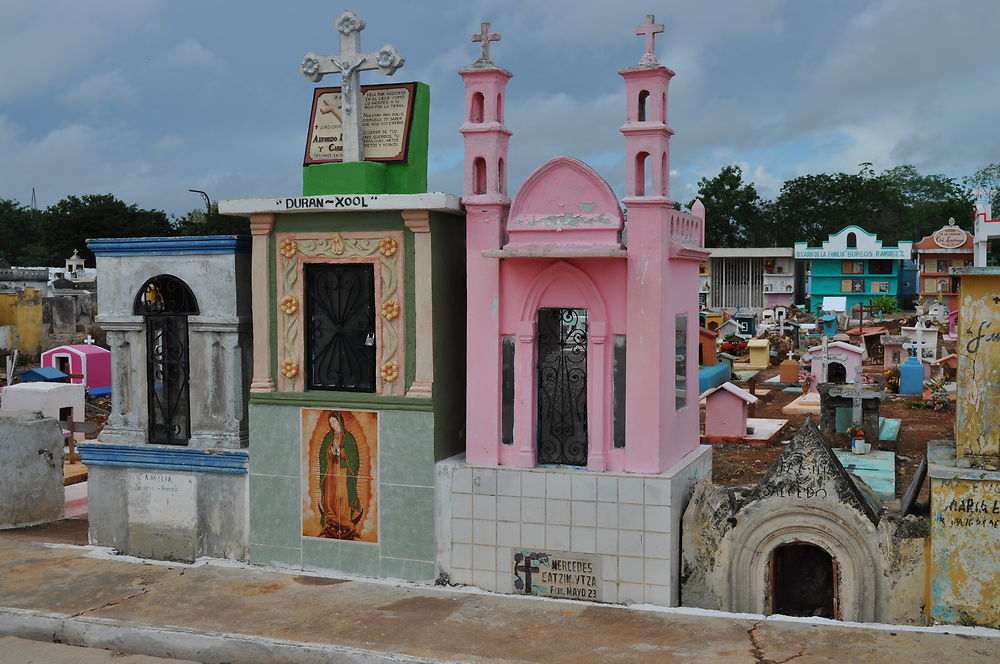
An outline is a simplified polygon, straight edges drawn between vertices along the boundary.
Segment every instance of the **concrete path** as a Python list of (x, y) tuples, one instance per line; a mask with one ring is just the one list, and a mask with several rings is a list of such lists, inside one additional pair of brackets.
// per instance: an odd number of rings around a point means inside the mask
[(819, 624), (761, 617), (701, 615), (689, 610), (651, 610), (476, 593), (452, 588), (400, 587), (383, 583), (322, 577), (230, 565), (166, 565), (109, 557), (104, 549), (40, 543), (0, 533), (0, 634), (146, 655), (214, 663), (229, 662), (536, 662), (573, 664), (619, 662), (805, 663), (818, 662), (905, 662), (994, 663), (1000, 661), (1000, 632), (988, 630), (959, 634), (923, 629), (857, 627), (838, 623)]

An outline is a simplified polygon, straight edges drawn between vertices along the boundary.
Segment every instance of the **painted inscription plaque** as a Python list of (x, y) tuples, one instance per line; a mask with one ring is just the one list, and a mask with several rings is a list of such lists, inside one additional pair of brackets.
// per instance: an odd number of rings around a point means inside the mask
[(379, 540), (377, 511), (378, 437), (377, 414), (373, 412), (311, 409), (302, 410), (302, 477), (303, 481), (302, 536), (375, 543)]
[(196, 478), (192, 475), (149, 470), (130, 470), (127, 475), (128, 508), (129, 522), (137, 524), (154, 524), (182, 529), (195, 527), (197, 514), (196, 503)]
[(538, 595), (558, 598), (601, 601), (601, 583), (600, 562), (598, 557), (579, 554), (555, 552), (515, 551), (513, 557), (513, 586), (516, 593)]
[[(405, 160), (411, 122), (416, 83), (362, 86), (362, 142), (365, 161), (399, 162)], [(343, 148), (342, 133), (344, 112), (340, 87), (317, 88), (314, 93), (304, 164), (312, 164), (342, 161)]]

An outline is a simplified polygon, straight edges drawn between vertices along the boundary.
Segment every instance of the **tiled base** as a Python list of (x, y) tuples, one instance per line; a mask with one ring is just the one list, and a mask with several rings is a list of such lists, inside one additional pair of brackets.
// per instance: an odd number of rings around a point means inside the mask
[(660, 475), (591, 472), (584, 469), (548, 468), (523, 469), (471, 466), (460, 456), (437, 463), (438, 527), (438, 566), (455, 583), (469, 584), (496, 592), (514, 592), (514, 555), (521, 551), (545, 551), (590, 556), (599, 561), (601, 602), (648, 603), (671, 607), (678, 604), (679, 522), (695, 480), (711, 475), (711, 447), (701, 446)]

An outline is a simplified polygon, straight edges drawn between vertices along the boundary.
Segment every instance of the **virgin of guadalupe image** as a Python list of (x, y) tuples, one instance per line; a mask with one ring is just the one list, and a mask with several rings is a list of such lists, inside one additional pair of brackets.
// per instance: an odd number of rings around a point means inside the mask
[(353, 413), (349, 411), (323, 411), (317, 422), (313, 437), (314, 442), (321, 432), (323, 437), (317, 449), (313, 444), (314, 455), (310, 462), (318, 480), (318, 491), (312, 492), (320, 519), (321, 529), (317, 536), (325, 538), (347, 540), (362, 539), (365, 520), (368, 515), (371, 501), (371, 452), (365, 431)]

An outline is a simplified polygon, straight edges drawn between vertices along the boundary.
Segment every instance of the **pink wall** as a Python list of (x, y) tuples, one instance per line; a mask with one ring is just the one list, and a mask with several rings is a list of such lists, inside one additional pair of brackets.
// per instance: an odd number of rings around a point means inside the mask
[(97, 346), (82, 344), (76, 344), (53, 348), (42, 353), (39, 366), (57, 368), (56, 361), (57, 356), (68, 356), (70, 360), (70, 374), (82, 374), (84, 379), (71, 379), (70, 383), (82, 383), (89, 387), (111, 387), (111, 355), (109, 350)]
[(705, 427), (705, 437), (711, 437), (742, 438), (746, 436), (747, 402), (737, 396), (723, 389), (718, 389), (706, 398)]

